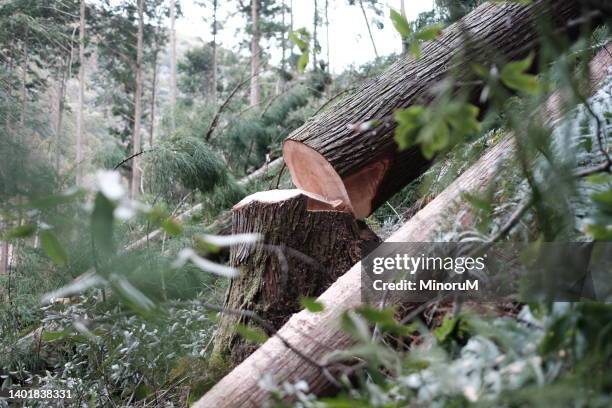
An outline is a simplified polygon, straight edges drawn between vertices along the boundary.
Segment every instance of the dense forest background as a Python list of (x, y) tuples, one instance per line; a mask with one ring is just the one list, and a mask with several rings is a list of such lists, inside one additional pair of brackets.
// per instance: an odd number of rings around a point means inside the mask
[[(188, 406), (202, 396), (231, 368), (211, 353), (229, 279), (238, 272), (227, 265), (229, 246), (255, 237), (231, 237), (230, 208), (253, 191), (292, 187), (291, 179), (280, 158), (282, 141), (311, 118), (339, 103), (359, 85), (380, 74), (400, 58), (420, 58), (422, 45), (484, 2), (476, 0), (435, 0), (431, 10), (407, 20), (404, 8), (390, 11), (385, 2), (374, 0), (315, 0), (310, 26), (294, 27), (292, 0), (199, 1), (208, 35), (200, 40), (176, 36), (183, 16), (182, 0), (6, 0), (0, 3), (0, 382), (3, 390), (28, 386), (73, 390), (75, 397), (64, 406)], [(570, 41), (552, 33), (543, 34), (544, 51), (538, 54), (539, 75), (530, 69), (535, 56), (491, 70), (476, 66), (487, 107), (478, 113), (460, 97), (451, 99), (443, 91), (431, 109), (398, 111), (396, 139), (400, 147), (421, 146), (426, 157), (436, 156), (433, 166), (364, 220), (384, 240), (443, 190), (487, 150), (512, 131), (521, 147), (485, 194), (463, 197), (477, 211), (472, 229), (463, 232), (452, 218), (438, 240), (610, 241), (612, 197), (608, 140), (612, 109), (611, 84), (607, 80), (592, 97), (584, 94), (589, 59), (607, 45), (609, 34), (605, 17)], [(466, 406), (478, 402), (485, 406), (610, 406), (612, 396), (610, 324), (612, 309), (606, 304), (543, 302), (526, 305), (509, 302), (485, 313), (442, 303), (422, 310), (419, 322), (395, 322), (393, 312), (362, 310), (342, 323), (361, 346), (352, 351), (360, 363), (342, 376), (338, 395), (321, 399), (308, 393), (308, 384), (275, 384), (271, 378), (261, 379), (283, 405), (289, 395), (300, 406), (423, 406)], [(329, 48), (336, 32), (327, 15), (337, 4), (362, 10), (362, 46), (373, 54), (370, 63), (330, 71)], [(567, 93), (572, 108), (555, 132), (523, 121), (555, 88)], [(373, 33), (384, 25), (397, 28), (399, 54), (378, 55)], [(218, 40), (228, 21), (238, 16), (247, 24), (236, 33), (240, 46), (228, 48)], [(242, 325), (239, 331), (246, 340), (258, 344), (274, 333)], [(367, 325), (388, 328), (391, 338), (372, 336)], [(414, 348), (397, 350), (400, 336), (414, 339)], [(321, 305), (303, 298), (303, 306), (314, 311)], [(349, 126), (378, 126), (369, 122)], [(58, 406), (49, 400), (39, 406)]]

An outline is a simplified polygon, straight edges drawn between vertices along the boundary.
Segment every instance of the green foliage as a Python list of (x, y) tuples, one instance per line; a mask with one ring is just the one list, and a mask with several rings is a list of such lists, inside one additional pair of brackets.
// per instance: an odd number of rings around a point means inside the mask
[(53, 232), (49, 230), (43, 230), (40, 234), (41, 246), (44, 252), (58, 265), (63, 266), (67, 264), (68, 260), (68, 256), (65, 250)]
[[(110, 100), (112, 105), (111, 113), (120, 120), (111, 125), (109, 132), (120, 140), (124, 146), (129, 147), (133, 130), (134, 110), (133, 106), (136, 87), (136, 73), (135, 66), (137, 50), (136, 42), (138, 26), (138, 10), (135, 3), (131, 1), (125, 1), (113, 2), (106, 0), (99, 3), (96, 7), (91, 9), (91, 14), (88, 19), (88, 29), (89, 36), (98, 38), (95, 44), (97, 48), (96, 54), (99, 67), (106, 74), (94, 77), (95, 82), (104, 92), (100, 99), (106, 101)], [(143, 38), (143, 71), (152, 66), (167, 40), (167, 34), (163, 20), (166, 13), (166, 6), (162, 0), (143, 0), (144, 17)], [(146, 104), (143, 104), (143, 117), (145, 121), (150, 112), (147, 113)], [(79, 15), (77, 6), (75, 15)], [(126, 152), (132, 150), (128, 148)]]
[(480, 124), (478, 120), (479, 109), (475, 105), (457, 102), (450, 102), (434, 107), (426, 107), (417, 105), (395, 112), (395, 119), (398, 124), (395, 135), (395, 139), (400, 149), (405, 149), (417, 144), (421, 145), (421, 151), (426, 158), (431, 159), (436, 153), (446, 149), (453, 144), (461, 141), (467, 137), (476, 133), (480, 130)]
[(259, 344), (263, 344), (268, 338), (268, 336), (261, 329), (256, 327), (252, 327), (242, 324), (237, 324), (236, 329), (237, 333), (247, 341)]
[[(213, 83), (213, 50), (211, 44), (203, 44), (203, 45), (189, 49), (185, 54), (184, 58), (178, 63), (179, 77), (179, 88), (183, 92), (190, 98), (194, 99), (201, 98), (209, 98), (211, 94)], [(236, 69), (245, 64), (243, 58), (230, 50), (217, 46), (217, 92), (224, 94), (232, 90), (241, 79), (242, 69)]]
[[(227, 169), (221, 158), (206, 144), (201, 140), (189, 136), (181, 138), (180, 131), (176, 136), (157, 145), (156, 149), (145, 158), (147, 171), (148, 182), (154, 195), (164, 195), (170, 198), (176, 192), (179, 185), (188, 190), (198, 190), (203, 193), (211, 192), (215, 187), (228, 183)], [(180, 185), (175, 184), (178, 180)], [(172, 190), (167, 188), (173, 186)]]
[(409, 46), (411, 54), (416, 58), (421, 58), (421, 46), (423, 42), (434, 40), (439, 36), (444, 26), (439, 23), (428, 25), (423, 27), (419, 25), (409, 23), (404, 16), (393, 9), (390, 9), (390, 17), (395, 28), (403, 39)]
[(608, 175), (600, 174), (592, 177), (587, 181), (597, 188), (596, 192), (592, 193), (591, 197), (593, 209), (590, 216), (586, 221), (584, 226), (585, 232), (595, 240), (604, 241), (610, 241), (612, 238), (612, 178)]
[(317, 301), (318, 300), (311, 298), (303, 297), (300, 299), (300, 303), (302, 307), (313, 313), (318, 313), (324, 311), (325, 309), (324, 305), (322, 303)]
[[(186, 361), (192, 361), (193, 368), (202, 358), (202, 353), (213, 332), (213, 321), (209, 318), (206, 310), (198, 302), (173, 302), (154, 318), (144, 319), (134, 316), (127, 316), (114, 306), (110, 305), (100, 309), (94, 297), (82, 297), (74, 304), (48, 307), (44, 311), (43, 341), (38, 356), (49, 370), (47, 374), (38, 375), (21, 371), (15, 365), (11, 379), (16, 382), (31, 380), (38, 381), (40, 387), (70, 389), (95, 406), (101, 406), (109, 403), (109, 398), (118, 404), (122, 401), (132, 400), (141, 403), (159, 400), (152, 394), (161, 388), (174, 386), (186, 390), (197, 385), (198, 377), (194, 376), (194, 371), (185, 372), (182, 368)], [(86, 320), (76, 325), (72, 316), (81, 316), (97, 309), (95, 328), (88, 327), (92, 322)], [(178, 405), (182, 392), (176, 389), (160, 398)], [(12, 349), (16, 356), (22, 356), (30, 352)], [(0, 365), (6, 367), (8, 355), (2, 355)], [(184, 380), (191, 376), (193, 382)]]
[(405, 17), (395, 10), (391, 8), (390, 11), (390, 17), (392, 21), (393, 25), (398, 32), (403, 38), (407, 38), (412, 32), (412, 28), (408, 22)]
[(435, 0), (436, 11), (442, 21), (449, 23), (455, 22), (467, 14), (481, 3), (477, 0)]
[(310, 46), (311, 37), (309, 32), (305, 28), (301, 28), (297, 30), (289, 33), (289, 38), (292, 43), (297, 46), (301, 54), (297, 62), (297, 68), (298, 72), (303, 73), (309, 62)]
[(523, 60), (509, 63), (502, 68), (500, 76), (502, 82), (511, 89), (528, 94), (537, 94), (539, 90), (537, 79), (534, 75), (530, 75), (525, 73), (531, 66), (533, 61), (533, 55)]

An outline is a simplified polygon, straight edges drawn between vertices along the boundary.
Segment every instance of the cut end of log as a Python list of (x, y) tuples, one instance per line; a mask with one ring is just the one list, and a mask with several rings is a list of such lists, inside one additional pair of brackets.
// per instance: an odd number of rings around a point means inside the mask
[(372, 211), (372, 202), (378, 191), (379, 185), (389, 165), (388, 160), (378, 161), (366, 166), (356, 173), (343, 178), (341, 177), (323, 155), (305, 144), (294, 140), (286, 140), (283, 146), (283, 156), (292, 178), (293, 183), (307, 195), (319, 197), (322, 202), (341, 202), (343, 207), (357, 218), (362, 219), (368, 216)]
[(234, 206), (232, 210), (238, 210), (254, 202), (267, 203), (280, 203), (301, 195), (308, 197), (307, 206), (307, 211), (327, 211), (352, 212), (345, 204), (342, 200), (338, 199), (332, 200), (327, 199), (320, 195), (299, 189), (288, 189), (286, 190), (273, 190), (258, 192), (246, 197)]

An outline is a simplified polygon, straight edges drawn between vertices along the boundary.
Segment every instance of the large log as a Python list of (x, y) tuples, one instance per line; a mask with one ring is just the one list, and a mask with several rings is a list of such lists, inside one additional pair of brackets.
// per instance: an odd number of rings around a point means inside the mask
[[(257, 244), (243, 244), (233, 246), (230, 251), (230, 264), (240, 269), (240, 276), (231, 281), (225, 305), (228, 310), (247, 310), (255, 313), (269, 324), (269, 328), (276, 330), (286, 322), (290, 315), (300, 310), (300, 296), (317, 297), (351, 266), (361, 259), (361, 249), (365, 241), (379, 241), (375, 234), (362, 222), (355, 219), (350, 213), (338, 211), (332, 204), (298, 190), (272, 190), (251, 195), (236, 205), (232, 212), (232, 234), (257, 233), (261, 235), (261, 241)], [(245, 341), (236, 333), (236, 325), (250, 323), (248, 318), (234, 314), (222, 314), (214, 344), (213, 353), (217, 362), (222, 361), (225, 367), (233, 367), (241, 362), (256, 349), (256, 345)]]
[[(312, 393), (319, 394), (330, 389), (331, 385), (328, 378), (318, 366), (308, 363), (313, 361), (323, 363), (330, 351), (347, 349), (354, 342), (338, 325), (341, 314), (360, 305), (361, 266), (358, 262), (317, 299), (326, 306), (323, 313), (311, 313), (305, 310), (292, 316), (279, 331), (248, 358), (220, 381), (196, 403), (193, 407), (224, 407), (263, 406), (269, 397), (269, 393), (258, 385), (260, 378), (267, 373), (271, 374), (278, 383), (302, 380), (307, 382)], [(476, 210), (462, 198), (465, 192), (476, 193), (485, 191), (497, 175), (499, 167), (505, 163), (514, 155), (515, 147), (512, 136), (508, 135), (497, 144), (489, 149), (480, 159), (392, 235), (386, 242), (427, 242), (435, 238), (440, 225), (453, 216), (460, 225), (470, 226)], [(599, 52), (591, 63), (591, 90), (595, 90), (607, 76), (609, 67), (612, 67), (612, 55), (607, 50)], [(548, 101), (545, 112), (552, 126), (563, 116), (563, 97), (556, 92)], [(299, 347), (301, 354), (308, 357), (308, 361), (285, 346), (284, 341)]]
[[(403, 57), (381, 75), (365, 83), (330, 109), (313, 118), (289, 136), (283, 146), (283, 155), (296, 187), (318, 194), (331, 201), (340, 199), (359, 219), (367, 216), (403, 187), (423, 173), (430, 163), (422, 156), (418, 147), (399, 152), (393, 138), (395, 124), (389, 120), (397, 109), (416, 104), (426, 104), (432, 101), (437, 85), (451, 74), (459, 81), (466, 83), (474, 82), (473, 63), (478, 62), (489, 64), (519, 59), (538, 51), (538, 22), (550, 21), (553, 27), (562, 31), (580, 15), (580, 0), (538, 0), (529, 5), (489, 2), (480, 6), (458, 22), (445, 29), (439, 39), (424, 44), (420, 60), (411, 56)], [(385, 120), (371, 132), (355, 131), (353, 124), (362, 124), (374, 120)], [(478, 104), (481, 85), (475, 84), (470, 91), (472, 103)]]

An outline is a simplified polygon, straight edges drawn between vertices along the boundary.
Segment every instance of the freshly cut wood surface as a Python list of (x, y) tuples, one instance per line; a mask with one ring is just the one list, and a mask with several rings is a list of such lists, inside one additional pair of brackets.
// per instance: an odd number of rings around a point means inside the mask
[[(399, 152), (393, 138), (395, 126), (389, 119), (397, 109), (431, 102), (434, 97), (433, 90), (452, 72), (457, 81), (468, 83), (474, 79), (472, 64), (476, 62), (502, 64), (507, 61), (523, 58), (538, 48), (538, 23), (544, 18), (552, 22), (552, 27), (562, 30), (580, 15), (580, 0), (542, 0), (527, 4), (486, 2), (458, 22), (445, 29), (439, 39), (427, 43), (422, 50), (422, 58), (404, 57), (379, 76), (365, 83), (356, 91), (329, 109), (313, 118), (289, 136), (283, 146), (283, 155), (296, 187), (318, 194), (330, 201), (341, 199), (358, 218), (366, 217), (394, 194), (425, 171), (431, 163), (422, 156), (418, 147)], [(388, 119), (370, 132), (354, 130), (369, 121)], [(473, 85), (471, 102), (478, 104), (480, 85)]]
[[(337, 326), (342, 313), (361, 304), (360, 290), (361, 284), (361, 263), (356, 263), (317, 299), (326, 306), (323, 313), (311, 313), (304, 310), (292, 316), (284, 326), (255, 352), (220, 381), (193, 406), (198, 407), (226, 407), (261, 406), (269, 399), (269, 393), (257, 385), (264, 374), (271, 374), (278, 383), (305, 380), (313, 393), (320, 394), (330, 390), (331, 384), (320, 368), (306, 361), (285, 346), (280, 338), (296, 346), (312, 361), (324, 363), (329, 351), (346, 349), (353, 344), (352, 339)], [(471, 225), (474, 214), (474, 208), (462, 199), (463, 192), (475, 193), (485, 191), (494, 179), (500, 166), (507, 162), (514, 154), (515, 146), (511, 135), (507, 135), (497, 144), (489, 149), (480, 159), (392, 235), (386, 242), (426, 242), (433, 239), (443, 221), (455, 217), (455, 221), (467, 226)], [(591, 91), (595, 90), (607, 76), (612, 63), (612, 58), (607, 50), (601, 50), (591, 63)], [(553, 125), (563, 117), (562, 96), (553, 93), (545, 108), (549, 123)]]
[[(231, 281), (225, 305), (229, 310), (247, 310), (266, 320), (275, 330), (281, 327), (292, 314), (300, 310), (300, 296), (317, 297), (352, 265), (360, 260), (362, 245), (367, 241), (379, 241), (363, 222), (356, 220), (351, 213), (336, 210), (333, 204), (299, 190), (272, 190), (254, 194), (244, 199), (232, 209), (232, 234), (253, 233), (261, 234), (261, 241), (256, 244), (243, 244), (233, 246), (230, 251), (230, 264), (240, 269), (240, 276)], [(227, 313), (222, 316), (215, 339), (213, 351), (215, 358), (221, 357), (229, 366), (235, 366), (255, 350), (257, 346), (244, 341), (236, 331), (236, 325), (250, 323), (246, 317)]]

